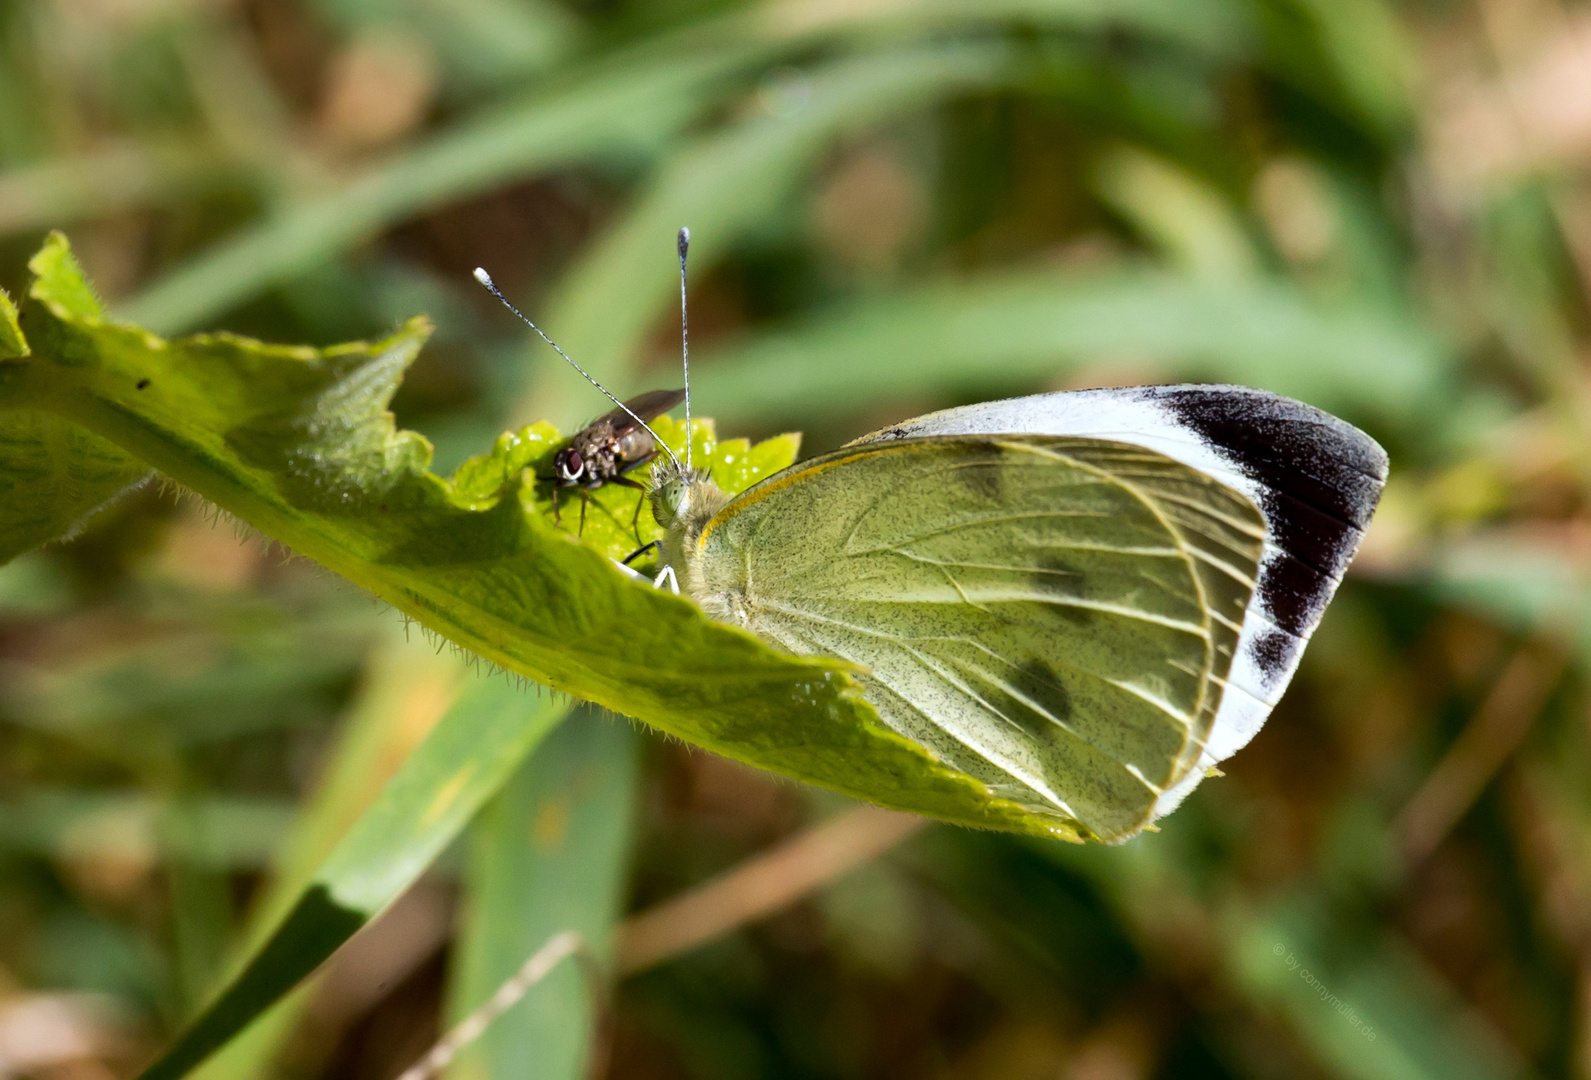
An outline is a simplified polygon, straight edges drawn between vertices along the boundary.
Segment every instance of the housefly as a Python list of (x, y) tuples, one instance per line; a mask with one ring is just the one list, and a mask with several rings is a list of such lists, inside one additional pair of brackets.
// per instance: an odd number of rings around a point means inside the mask
[[(555, 524), (560, 522), (559, 495), (560, 489), (579, 488), (581, 493), (581, 516), (580, 531), (583, 535), (589, 492), (610, 483), (645, 491), (644, 485), (627, 478), (625, 474), (650, 460), (658, 451), (658, 443), (644, 423), (668, 412), (684, 399), (685, 390), (653, 390), (636, 397), (602, 416), (575, 434), (566, 447), (558, 451), (553, 460), (553, 504)], [(638, 499), (632, 526), (639, 541), (638, 520), (642, 499)]]

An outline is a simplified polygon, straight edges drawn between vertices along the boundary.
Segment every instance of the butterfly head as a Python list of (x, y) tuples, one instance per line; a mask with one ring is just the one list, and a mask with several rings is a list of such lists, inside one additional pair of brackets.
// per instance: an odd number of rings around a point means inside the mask
[(707, 471), (680, 466), (667, 462), (655, 467), (649, 492), (655, 520), (667, 531), (697, 532), (727, 501), (727, 497), (713, 481)]
[(655, 467), (649, 493), (655, 519), (665, 529), (671, 529), (684, 518), (690, 515), (703, 485), (714, 486), (705, 472), (666, 463)]

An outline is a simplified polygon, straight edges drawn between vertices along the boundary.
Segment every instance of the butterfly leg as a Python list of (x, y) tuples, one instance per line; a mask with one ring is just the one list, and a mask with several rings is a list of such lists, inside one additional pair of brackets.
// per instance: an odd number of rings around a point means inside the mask
[(631, 553), (622, 560), (623, 565), (627, 566), (634, 560), (644, 554), (652, 550), (661, 548), (661, 541), (655, 540), (642, 546)]
[(653, 580), (654, 588), (664, 588), (665, 582), (675, 595), (679, 595), (679, 587), (677, 577), (672, 566), (665, 566)]

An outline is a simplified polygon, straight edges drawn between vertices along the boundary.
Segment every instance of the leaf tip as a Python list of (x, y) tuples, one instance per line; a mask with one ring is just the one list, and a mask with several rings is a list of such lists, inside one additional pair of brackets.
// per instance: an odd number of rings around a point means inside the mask
[(0, 360), (21, 358), (30, 355), (31, 349), (21, 329), (18, 311), (10, 296), (4, 289), (0, 289)]
[(103, 320), (104, 310), (73, 253), (70, 242), (64, 233), (57, 230), (50, 233), (44, 244), (28, 263), (28, 267), (35, 277), (28, 293), (31, 298), (50, 307), (63, 317), (92, 322)]

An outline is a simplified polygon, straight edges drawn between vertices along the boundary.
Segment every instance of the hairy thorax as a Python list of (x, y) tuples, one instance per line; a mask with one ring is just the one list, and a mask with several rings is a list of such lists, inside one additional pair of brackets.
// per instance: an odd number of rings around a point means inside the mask
[[(665, 498), (663, 490), (655, 491), (653, 498), (656, 515), (665, 528), (659, 566), (673, 567), (681, 591), (712, 617), (743, 626), (749, 625), (743, 604), (735, 602), (737, 597), (743, 599), (744, 590), (735, 588), (735, 583), (706, 579), (705, 562), (701, 555), (701, 540), (709, 522), (729, 501), (729, 496), (704, 476), (694, 476), (683, 483), (672, 500)], [(667, 512), (670, 500), (674, 504), (672, 513)], [(721, 567), (713, 577), (723, 577)]]

